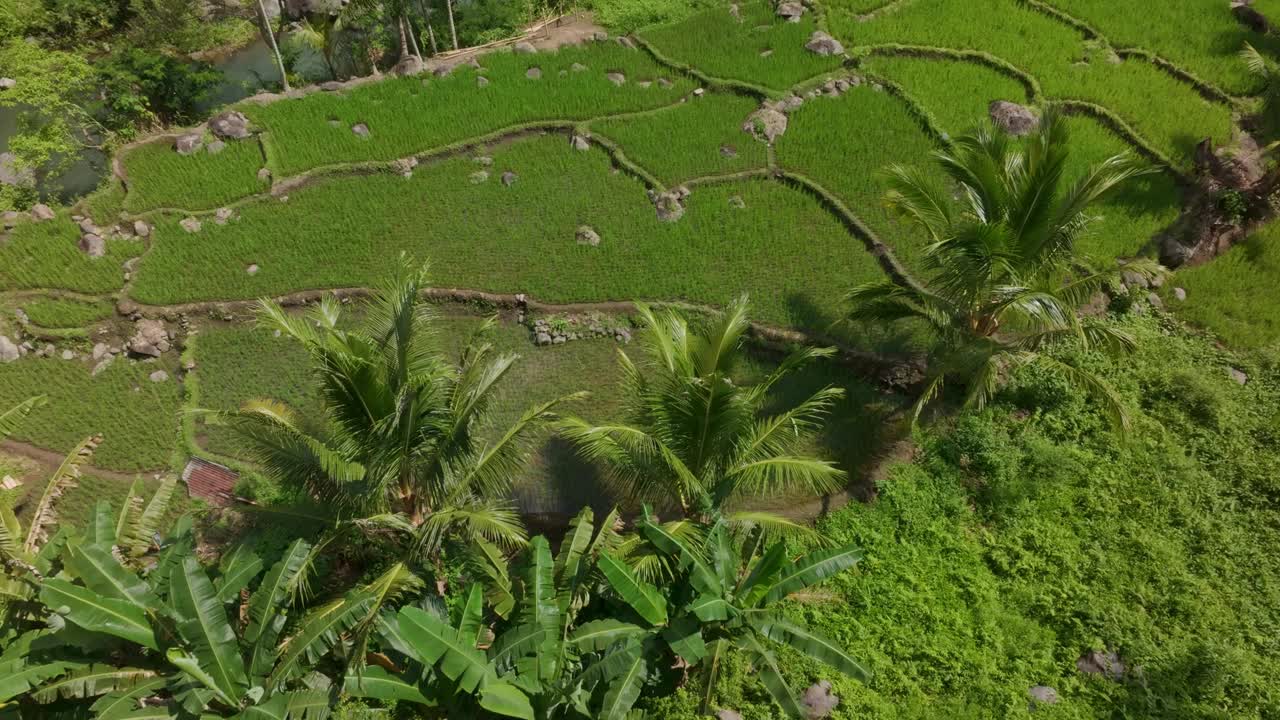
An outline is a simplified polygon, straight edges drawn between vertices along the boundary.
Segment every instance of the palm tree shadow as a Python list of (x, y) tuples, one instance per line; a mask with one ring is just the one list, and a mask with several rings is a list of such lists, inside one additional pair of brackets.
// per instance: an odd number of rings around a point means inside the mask
[(909, 324), (880, 325), (846, 322), (829, 307), (819, 307), (808, 294), (793, 291), (786, 300), (789, 317), (794, 325), (823, 340), (849, 347), (885, 355), (908, 354), (919, 349), (919, 340)]
[(626, 500), (613, 491), (599, 466), (581, 458), (570, 443), (564, 439), (553, 435), (537, 448), (530, 458), (525, 471), (514, 484), (513, 497), (518, 510), (524, 517), (531, 534), (548, 533), (558, 535), (562, 533), (570, 520), (584, 507), (591, 507), (598, 520)]

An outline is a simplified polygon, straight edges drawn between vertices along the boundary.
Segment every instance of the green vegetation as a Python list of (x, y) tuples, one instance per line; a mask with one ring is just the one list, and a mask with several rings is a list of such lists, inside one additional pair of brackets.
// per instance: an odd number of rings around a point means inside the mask
[(953, 136), (958, 136), (986, 122), (990, 103), (997, 100), (1026, 103), (1028, 91), (1021, 82), (1007, 74), (974, 62), (900, 55), (881, 55), (865, 58), (860, 67), (891, 80), (907, 89), (908, 94), (936, 119), (942, 130)]
[(1222, 256), (1206, 264), (1182, 270), (1177, 275), (1175, 284), (1184, 288), (1187, 294), (1186, 302), (1170, 301), (1177, 313), (1193, 323), (1207, 328), (1234, 347), (1264, 350), (1280, 342), (1280, 310), (1274, 302), (1277, 283), (1280, 278), (1280, 225), (1274, 225), (1247, 239)]
[(33, 298), (21, 301), (21, 308), (27, 315), (31, 323), (42, 328), (57, 328), (62, 329), (81, 328), (111, 317), (114, 311), (110, 303), (104, 300), (89, 302), (49, 296)]
[[(640, 183), (624, 174), (611, 174), (605, 153), (576, 151), (558, 134), (495, 147), (489, 180), (475, 185), (470, 179), (480, 166), (463, 156), (418, 168), (410, 180), (388, 174), (322, 181), (291, 193), (287, 203), (269, 200), (238, 207), (239, 218), (221, 227), (209, 221), (199, 233), (189, 234), (177, 227), (178, 217), (157, 218), (152, 251), (142, 260), (131, 293), (138, 301), (159, 304), (205, 299), (254, 298), (313, 288), (374, 285), (385, 272), (385, 259), (404, 251), (433, 260), (432, 275), (442, 287), (467, 287), (530, 295), (544, 301), (565, 302), (644, 298), (723, 304), (745, 290), (756, 296), (759, 317), (774, 322), (825, 324), (822, 314), (851, 282), (880, 276), (875, 260), (811, 196), (762, 179), (700, 187), (686, 200), (687, 211), (678, 223), (660, 222)], [(575, 243), (575, 230), (587, 223), (603, 238), (598, 248)], [(501, 171), (515, 171), (520, 178), (508, 188), (498, 181)], [(306, 238), (306, 242), (280, 242), (276, 238)], [(255, 275), (245, 272), (251, 263), (261, 267)], [(504, 213), (480, 212), (502, 206)], [(730, 204), (737, 195), (745, 207)]]
[(741, 20), (734, 20), (726, 6), (715, 7), (694, 15), (683, 22), (646, 29), (639, 34), (664, 56), (674, 61), (686, 64), (715, 79), (731, 80), (780, 92), (824, 72), (837, 69), (842, 61), (839, 57), (817, 55), (803, 48), (816, 28), (811, 12), (795, 24), (778, 21), (770, 3), (759, 0), (739, 3)]
[(593, 122), (590, 126), (593, 131), (617, 143), (629, 158), (669, 187), (697, 177), (762, 168), (766, 165), (766, 147), (741, 129), (743, 122), (759, 105), (756, 100), (736, 95), (715, 93), (675, 107), (632, 118)]
[(123, 209), (134, 214), (160, 208), (175, 208), (193, 211), (208, 210), (244, 197), (265, 191), (270, 184), (259, 179), (257, 173), (264, 163), (261, 149), (257, 141), (252, 139), (227, 141), (225, 147), (216, 155), (202, 149), (194, 155), (184, 156), (175, 152), (172, 138), (164, 139), (144, 144), (125, 152), (122, 157), (129, 183)]
[(65, 212), (60, 212), (57, 220), (39, 223), (23, 222), (10, 231), (8, 240), (0, 244), (0, 286), (8, 290), (31, 289), (62, 289), (88, 293), (108, 293), (119, 289), (123, 284), (121, 265), (128, 259), (140, 255), (144, 249), (142, 241), (120, 239), (108, 241), (106, 255), (101, 258), (90, 258), (78, 248), (80, 233), (75, 224), (70, 222)]
[(35, 394), (46, 394), (49, 403), (33, 411), (13, 437), (62, 453), (90, 435), (102, 434), (105, 438), (93, 457), (96, 466), (112, 470), (130, 472), (169, 468), (177, 442), (180, 387), (173, 379), (157, 384), (149, 380), (150, 373), (163, 368), (173, 375), (175, 369), (159, 363), (132, 363), (119, 357), (95, 376), (91, 375), (92, 364), (87, 359), (67, 361), (56, 358), (29, 357), (0, 366), (0, 407), (9, 407)]

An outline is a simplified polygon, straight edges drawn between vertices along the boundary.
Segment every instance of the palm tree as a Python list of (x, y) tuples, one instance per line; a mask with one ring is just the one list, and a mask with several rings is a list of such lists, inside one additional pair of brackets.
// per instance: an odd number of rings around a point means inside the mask
[[(804, 446), (813, 439), (835, 401), (842, 397), (841, 389), (827, 387), (788, 410), (768, 416), (763, 413), (772, 387), (809, 361), (833, 354), (830, 349), (807, 348), (796, 351), (758, 384), (739, 384), (733, 373), (742, 357), (745, 335), (749, 327), (745, 296), (711, 319), (704, 331), (692, 330), (685, 318), (675, 311), (658, 312), (641, 303), (637, 307), (645, 329), (644, 344), (651, 361), (643, 371), (624, 353), (619, 353), (627, 399), (628, 423), (596, 426), (574, 417), (559, 424), (562, 432), (586, 458), (603, 462), (614, 481), (629, 498), (678, 509), (683, 515), (708, 519), (739, 501), (796, 492), (820, 495), (842, 487), (846, 474), (831, 463), (805, 455)], [(731, 520), (779, 529), (799, 527), (769, 513), (738, 513), (730, 514)]]
[(530, 434), (556, 417), (551, 410), (566, 397), (530, 407), (515, 423), (486, 440), (495, 389), (518, 358), (512, 354), (498, 355), (482, 338), (494, 321), (487, 321), (453, 364), (433, 350), (433, 311), (420, 294), (427, 285), (426, 267), (415, 267), (402, 257), (389, 281), (372, 298), (360, 323), (348, 323), (337, 301), (329, 298), (311, 312), (294, 316), (273, 302), (261, 303), (262, 321), (301, 343), (309, 355), (322, 386), (324, 421), (318, 430), (309, 429), (285, 404), (269, 400), (250, 401), (238, 412), (223, 416), (248, 442), (250, 454), (266, 474), (332, 508), (337, 519), (413, 532), (419, 557), (433, 557), (447, 536), (457, 531), (467, 540), (517, 547), (526, 537), (510, 498), (511, 479), (525, 457)]
[[(851, 290), (849, 320), (881, 323), (915, 319), (937, 340), (923, 393), (915, 408), (915, 418), (942, 390), (947, 377), (967, 383), (964, 407), (981, 408), (993, 397), (1007, 371), (1030, 362), (1051, 365), (1104, 401), (1116, 427), (1128, 429), (1129, 419), (1114, 392), (1098, 378), (1039, 352), (1054, 341), (1069, 340), (1085, 347), (1131, 350), (1133, 339), (1113, 328), (1081, 321), (1075, 311), (1117, 273), (1090, 270), (1076, 253), (1076, 243), (1096, 219), (1087, 211), (1117, 185), (1150, 170), (1122, 154), (1104, 160), (1068, 186), (1065, 179), (1069, 147), (1068, 128), (1054, 111), (1044, 113), (1039, 130), (1023, 145), (987, 128), (958, 139), (954, 151), (938, 151), (934, 158), (948, 184), (921, 169), (891, 166), (886, 204), (921, 228), (931, 240), (923, 259), (929, 276), (923, 285), (885, 281), (865, 284)], [(1153, 261), (1136, 260), (1125, 265), (1123, 270), (1150, 276), (1161, 271)]]
[(1262, 100), (1260, 111), (1263, 129), (1271, 140), (1280, 130), (1280, 62), (1265, 56), (1250, 44), (1246, 43), (1240, 54), (1250, 73), (1260, 79), (1263, 83)]

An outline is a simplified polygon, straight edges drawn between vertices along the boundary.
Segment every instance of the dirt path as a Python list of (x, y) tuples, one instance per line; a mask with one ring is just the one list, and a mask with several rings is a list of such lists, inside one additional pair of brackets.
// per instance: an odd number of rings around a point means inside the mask
[[(0, 442), (0, 451), (9, 454), (29, 459), (43, 466), (55, 468), (62, 463), (65, 458), (65, 454), (40, 448), (31, 444), (10, 439)], [(100, 478), (125, 482), (131, 482), (139, 477), (166, 472), (165, 469), (144, 470), (133, 473), (127, 473), (100, 468), (92, 465), (81, 465), (82, 474)]]

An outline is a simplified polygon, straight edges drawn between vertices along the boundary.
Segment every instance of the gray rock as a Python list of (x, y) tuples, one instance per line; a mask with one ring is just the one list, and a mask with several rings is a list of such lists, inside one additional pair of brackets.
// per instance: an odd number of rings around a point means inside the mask
[(476, 81), (478, 87), (483, 88), (489, 86), (490, 82), (487, 77), (481, 76), (477, 76)]
[(759, 54), (760, 57), (765, 58), (770, 57), (775, 51), (767, 48), (760, 51)]
[(1123, 271), (1121, 275), (1122, 280), (1127, 287), (1147, 289), (1150, 285), (1148, 278), (1141, 273), (1130, 271)]
[(743, 209), (746, 207), (745, 202), (742, 197), (738, 195), (733, 195), (728, 200), (729, 205), (737, 209)]
[(104, 256), (106, 251), (106, 246), (105, 241), (100, 235), (92, 233), (86, 233), (81, 236), (79, 243), (79, 248), (91, 258), (100, 258)]
[(344, 87), (343, 83), (333, 80), (324, 82), (319, 85), (320, 89), (325, 92), (334, 92), (342, 90)]
[(552, 342), (554, 344), (562, 344), (567, 341), (567, 337), (560, 334), (558, 334), (553, 337)]
[(195, 233), (200, 231), (202, 227), (202, 223), (197, 219), (193, 217), (189, 217), (181, 220), (179, 224), (187, 233)]
[(535, 337), (535, 343), (538, 345), (549, 345), (552, 341), (551, 335), (546, 332), (538, 332)]
[(527, 41), (519, 41), (513, 47), (513, 51), (518, 54), (534, 54), (537, 52), (537, 48), (531, 43)]
[(257, 264), (251, 264), (246, 267), (246, 273), (250, 275), (254, 275), (258, 273), (260, 269)]
[(97, 361), (110, 354), (109, 351), (108, 346), (104, 343), (99, 342), (94, 345), (92, 351), (91, 356), (94, 361)]
[(359, 137), (368, 137), (370, 134), (370, 130), (365, 123), (357, 123), (352, 126), (352, 132)]
[(595, 230), (589, 226), (584, 225), (578, 227), (575, 236), (577, 244), (582, 245), (598, 246), (601, 242), (601, 238)]
[(215, 223), (219, 225), (226, 225), (229, 220), (233, 218), (234, 212), (232, 209), (225, 207), (216, 209), (215, 214)]
[(91, 376), (97, 376), (109, 366), (110, 366), (115, 359), (116, 355), (108, 355), (95, 365), (91, 372)]
[(735, 147), (732, 145), (725, 144), (720, 146), (719, 152), (722, 157), (729, 158), (736, 158), (738, 154)]
[(61, 359), (69, 361), (75, 359), (75, 355), (74, 351), (68, 349), (61, 352)]
[(570, 66), (570, 70), (575, 73), (584, 71), (588, 70), (588, 67), (582, 64), (575, 62)]
[(692, 94), (696, 98), (701, 98), (705, 93), (705, 89), (700, 87), (695, 89)]
[(484, 170), (479, 170), (472, 173), (469, 177), (469, 181), (473, 184), (480, 184), (486, 182), (489, 177), (489, 173)]
[(40, 222), (54, 220), (56, 216), (53, 210), (47, 204), (41, 203), (37, 203), (31, 207), (30, 214), (34, 222)]
[(1248, 375), (1242, 371), (1233, 367), (1228, 367), (1227, 372), (1229, 377), (1238, 384), (1243, 386), (1247, 384), (1249, 380)]
[(535, 66), (527, 69), (526, 74), (526, 78), (533, 80), (539, 80), (542, 76), (542, 72), (540, 68)]
[(14, 227), (18, 224), (18, 220), (20, 216), (19, 212), (10, 210), (0, 214), (0, 218), (3, 222), (3, 228), (8, 229)]
[(1057, 691), (1052, 687), (1040, 685), (1029, 688), (1028, 695), (1031, 699), (1030, 706), (1032, 710), (1038, 705), (1050, 705), (1057, 704), (1060, 699)]
[(504, 171), (501, 176), (501, 181), (503, 185), (508, 187), (514, 184), (518, 179), (518, 175), (512, 171)]
[(206, 145), (206, 152), (212, 155), (215, 155), (223, 151), (226, 147), (226, 143), (221, 140), (216, 140)]
[(22, 355), (18, 346), (6, 336), (0, 334), (0, 363), (7, 363), (15, 361)]
[(1114, 681), (1122, 680), (1125, 676), (1127, 669), (1125, 664), (1115, 652), (1090, 651), (1077, 659), (1076, 664), (1078, 670), (1083, 673), (1103, 676)]
[(12, 89), (17, 86), (17, 81), (15, 79), (7, 77), (0, 77), (0, 90), (8, 90)]
[(806, 713), (807, 717), (813, 719), (824, 718), (830, 715), (839, 704), (839, 697), (831, 693), (832, 684), (828, 681), (824, 680), (807, 688), (802, 698), (802, 703), (807, 709)]
[(1160, 295), (1154, 292), (1150, 292), (1147, 297), (1148, 302), (1154, 307), (1162, 309), (1164, 307), (1164, 303)]
[(174, 146), (177, 153), (185, 156), (194, 154), (200, 150), (203, 144), (203, 137), (201, 133), (189, 133), (177, 137), (174, 142)]
[(167, 372), (163, 370), (157, 370), (149, 375), (149, 380), (153, 383), (160, 383), (165, 382), (170, 378)]
[(416, 75), (422, 73), (425, 69), (425, 64), (422, 59), (414, 55), (410, 54), (401, 58), (393, 68), (392, 72), (397, 75), (402, 77)]
[(841, 43), (829, 34), (821, 31), (815, 31), (811, 36), (805, 47), (808, 50), (821, 56), (843, 55), (845, 51)]
[(805, 7), (801, 2), (795, 1), (788, 1), (779, 4), (776, 11), (776, 15), (784, 19), (788, 22), (799, 22), (805, 11)]
[(1173, 290), (1173, 294), (1176, 300), (1180, 302), (1185, 302), (1187, 298), (1187, 291), (1183, 288), (1179, 287), (1175, 287)]
[(141, 220), (136, 220), (133, 224), (134, 233), (139, 237), (149, 237), (151, 233), (151, 228), (149, 224)]
[(778, 137), (785, 133), (788, 124), (787, 115), (772, 107), (764, 107), (751, 114), (741, 128), (760, 140), (771, 144)]
[(80, 218), (73, 217), (82, 233), (82, 234), (86, 234), (90, 233), (95, 234), (101, 234), (99, 229), (92, 221), (87, 218), (79, 217)]
[(264, 167), (257, 170), (257, 176), (258, 180), (262, 182), (268, 183), (272, 180), (272, 175), (270, 169)]
[(657, 194), (654, 198), (654, 203), (658, 219), (664, 222), (674, 222), (680, 219), (686, 211), (682, 202), (684, 195), (677, 191)]
[(207, 122), (208, 128), (217, 138), (226, 139), (241, 139), (249, 137), (249, 120), (243, 113), (233, 110), (226, 110), (216, 115)]
[(417, 157), (412, 157), (401, 158), (392, 162), (391, 167), (393, 171), (407, 178), (412, 176), (413, 170), (417, 167), (418, 163)]
[(574, 134), (571, 138), (571, 144), (573, 148), (579, 151), (586, 151), (590, 150), (590, 144), (586, 137)]
[(1025, 136), (1035, 131), (1039, 125), (1039, 118), (1034, 111), (1027, 107), (1013, 102), (998, 100), (991, 103), (989, 107), (989, 116), (995, 126), (1007, 134), (1015, 136)]
[(617, 72), (610, 72), (605, 74), (608, 81), (616, 86), (620, 86), (626, 83), (626, 77), (623, 73)]
[(163, 322), (154, 319), (144, 318), (137, 323), (135, 332), (128, 342), (126, 347), (131, 353), (144, 356), (157, 357), (170, 349), (171, 345), (169, 336)]

